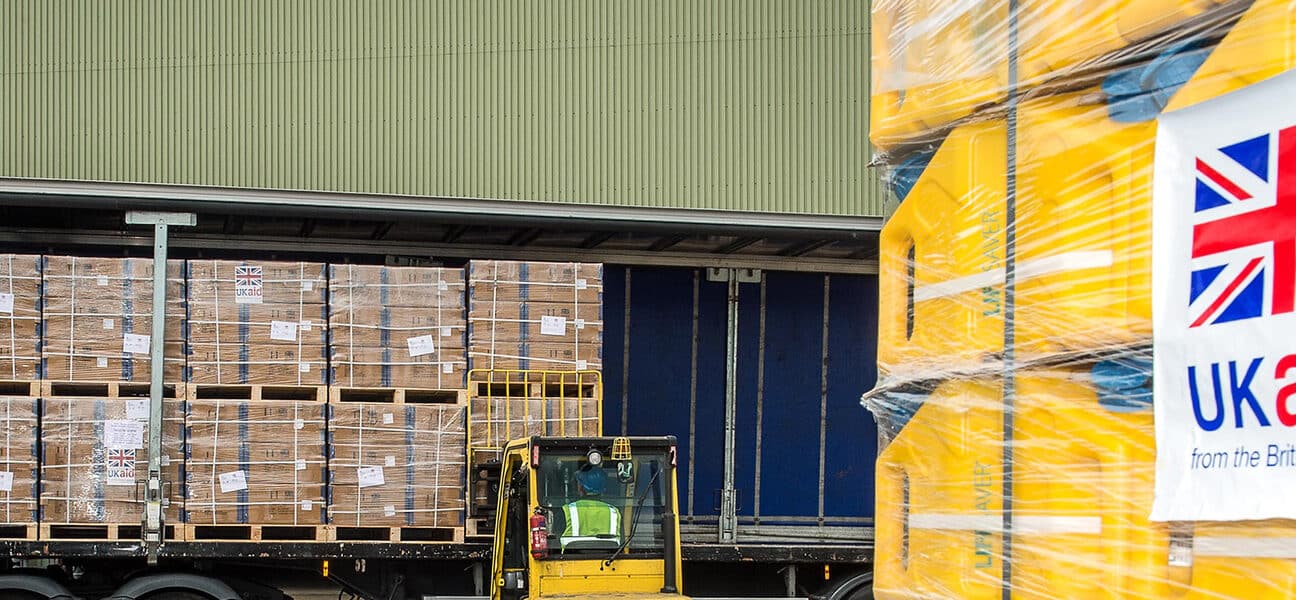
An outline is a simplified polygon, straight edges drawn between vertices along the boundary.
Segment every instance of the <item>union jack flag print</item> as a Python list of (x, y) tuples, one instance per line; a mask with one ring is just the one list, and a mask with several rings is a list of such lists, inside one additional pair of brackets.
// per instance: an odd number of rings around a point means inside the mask
[(235, 284), (235, 295), (236, 303), (259, 303), (263, 295), (263, 287), (262, 266), (235, 266), (234, 276)]
[(1290, 127), (1198, 154), (1195, 161), (1195, 184), (1189, 307), (1190, 328), (1293, 312), (1296, 308), (1296, 127)]
[(127, 468), (134, 469), (136, 462), (136, 449), (107, 449), (105, 461), (106, 465), (109, 469), (118, 468)]

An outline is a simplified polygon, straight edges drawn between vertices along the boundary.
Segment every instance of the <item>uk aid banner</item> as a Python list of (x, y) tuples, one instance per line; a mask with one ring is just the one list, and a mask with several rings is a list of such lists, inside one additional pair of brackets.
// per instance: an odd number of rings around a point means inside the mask
[(1241, 520), (1296, 517), (1296, 321), (1296, 72), (1289, 72), (1222, 97), (1161, 116), (1157, 135), (1153, 194), (1154, 403), (1157, 450), (1153, 520)]

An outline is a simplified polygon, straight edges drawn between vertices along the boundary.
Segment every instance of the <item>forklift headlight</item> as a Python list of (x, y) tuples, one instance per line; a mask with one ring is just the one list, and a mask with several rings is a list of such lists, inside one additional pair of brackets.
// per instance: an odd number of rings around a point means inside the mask
[(601, 454), (598, 450), (590, 450), (587, 456), (587, 460), (590, 465), (596, 467), (600, 466), (602, 462), (603, 458)]

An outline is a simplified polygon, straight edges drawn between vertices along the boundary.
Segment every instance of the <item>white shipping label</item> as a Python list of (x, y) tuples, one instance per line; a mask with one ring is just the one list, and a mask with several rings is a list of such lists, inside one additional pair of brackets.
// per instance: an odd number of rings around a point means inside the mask
[(108, 367), (108, 357), (97, 357), (96, 364), (98, 368), (104, 368)]
[(262, 267), (258, 266), (243, 265), (235, 267), (234, 275), (235, 291), (235, 304), (260, 304), (263, 300), (263, 278)]
[(304, 419), (294, 419), (294, 429), (299, 430), (304, 428)]
[(299, 471), (306, 470), (307, 464), (305, 459), (297, 459), (295, 462), (295, 470)]
[(432, 354), (435, 352), (434, 338), (430, 335), (424, 335), (415, 337), (407, 338), (408, 353), (411, 357), (415, 357)]
[(307, 332), (312, 331), (313, 325), (312, 321), (308, 320), (303, 320), (300, 324), (300, 329)]
[(449, 288), (448, 284), (444, 281), (438, 281), (438, 291), (447, 291)]
[(357, 470), (358, 484), (360, 488), (364, 488), (384, 485), (383, 467), (374, 466), (376, 467), (359, 467)]
[(0, 293), (0, 313), (8, 314), (12, 314), (14, 309), (14, 295), (10, 293)]
[(220, 489), (221, 493), (227, 493), (245, 490), (249, 489), (248, 488), (245, 471), (239, 470), (231, 472), (219, 474)]
[(310, 499), (306, 499), (301, 501), (301, 511), (309, 511), (313, 509), (313, 503)]
[(8, 492), (12, 491), (14, 478), (12, 472), (4, 471), (0, 471), (0, 492)]
[(577, 290), (586, 289), (588, 286), (587, 279), (579, 278), (575, 282), (576, 286), (575, 286)]
[(453, 364), (448, 362), (442, 364), (442, 373), (448, 374), (453, 372)]
[(126, 400), (126, 418), (132, 420), (140, 420), (147, 421), (149, 417), (150, 400), (144, 399), (138, 400)]
[(388, 454), (385, 458), (385, 467), (396, 467), (396, 457)]
[(584, 319), (578, 319), (573, 320), (573, 325), (575, 329), (580, 330), (584, 329), (585, 323)]
[(114, 329), (115, 325), (114, 319), (109, 318), (105, 318), (102, 322), (102, 326), (104, 330), (110, 330)]
[(97, 286), (106, 286), (109, 284), (109, 280), (107, 276), (97, 276)]
[(145, 423), (135, 420), (109, 420), (104, 422), (103, 431), (103, 445), (105, 449), (139, 449), (143, 447)]
[(452, 327), (448, 326), (444, 326), (440, 328), (442, 337), (450, 337), (452, 334)]
[(576, 360), (576, 370), (588, 370), (588, 362), (585, 360)]
[(311, 369), (310, 363), (299, 363), (299, 372), (309, 372)]
[(297, 324), (292, 322), (284, 321), (272, 321), (270, 331), (270, 339), (275, 340), (293, 342), (297, 340)]
[(123, 351), (127, 353), (140, 354), (149, 354), (151, 336), (145, 335), (128, 333), (123, 335)]
[(392, 413), (383, 413), (382, 420), (383, 424), (394, 424), (394, 417)]
[(163, 454), (160, 458), (160, 465), (164, 467), (171, 465), (171, 459), (169, 455)]
[(314, 282), (309, 280), (305, 280), (301, 282), (301, 287), (302, 291), (313, 291), (314, 286)]
[(384, 517), (392, 517), (396, 516), (396, 510), (394, 505), (384, 505)]
[(543, 335), (566, 335), (566, 317), (560, 316), (541, 316), (541, 328), (540, 333)]

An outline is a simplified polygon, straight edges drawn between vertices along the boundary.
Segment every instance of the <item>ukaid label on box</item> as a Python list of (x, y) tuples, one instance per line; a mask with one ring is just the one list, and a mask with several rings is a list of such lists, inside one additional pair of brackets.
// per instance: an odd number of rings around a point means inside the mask
[(243, 265), (235, 267), (234, 272), (235, 302), (239, 304), (261, 304), (264, 297), (262, 267), (258, 266)]
[(1296, 518), (1296, 415), (1296, 212), (1296, 86), (1296, 73), (1287, 73), (1222, 97), (1161, 116), (1157, 140), (1153, 204), (1154, 402), (1157, 444), (1156, 493), (1152, 519), (1170, 521)]
[(104, 453), (105, 461), (106, 486), (134, 486), (137, 482), (136, 476), (137, 450), (124, 448), (107, 448)]

